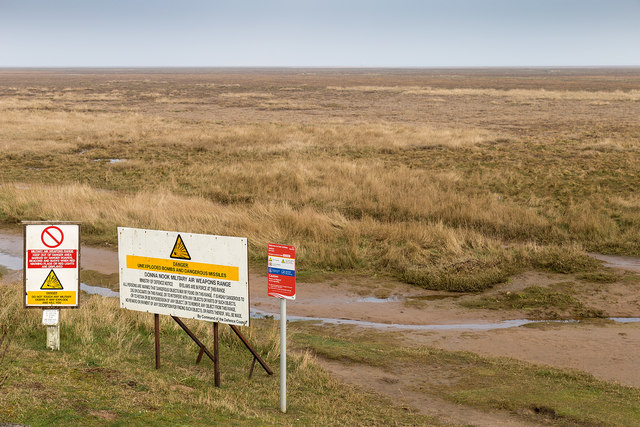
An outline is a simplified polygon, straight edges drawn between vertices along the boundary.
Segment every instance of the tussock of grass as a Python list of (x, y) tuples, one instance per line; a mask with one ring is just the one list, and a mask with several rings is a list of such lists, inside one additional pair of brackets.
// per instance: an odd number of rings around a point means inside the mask
[(576, 277), (577, 279), (582, 280), (589, 282), (596, 283), (605, 283), (603, 284), (614, 283), (623, 280), (623, 276), (621, 274), (614, 271), (596, 271), (598, 272), (593, 272), (578, 274)]
[(529, 286), (521, 291), (515, 292), (502, 292), (494, 296), (484, 296), (474, 300), (460, 302), (464, 307), (497, 310), (524, 310), (528, 312), (528, 318), (556, 319), (561, 318), (581, 318), (604, 317), (604, 313), (600, 310), (588, 309), (570, 293), (561, 291), (554, 288), (546, 288), (538, 286)]
[(567, 246), (563, 247), (553, 246), (540, 248), (533, 253), (532, 260), (532, 264), (534, 268), (552, 271), (553, 272), (566, 274), (586, 271), (591, 272), (599, 268), (600, 262), (584, 253), (581, 248), (574, 246)]
[(430, 269), (426, 268), (422, 269), (410, 268), (404, 271), (401, 276), (404, 281), (418, 285), (427, 289), (440, 290), (444, 290), (456, 292), (477, 292), (485, 290), (497, 284), (506, 281), (511, 270), (507, 265), (492, 266), (475, 260), (467, 259), (447, 265)]

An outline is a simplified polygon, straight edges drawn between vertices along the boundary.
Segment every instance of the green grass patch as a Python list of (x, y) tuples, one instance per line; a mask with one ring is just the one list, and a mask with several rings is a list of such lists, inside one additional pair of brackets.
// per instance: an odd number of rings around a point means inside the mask
[(623, 279), (622, 275), (614, 271), (597, 271), (595, 272), (583, 273), (576, 276), (577, 279), (593, 283), (601, 283), (605, 284), (614, 283), (619, 281)]
[(461, 301), (461, 305), (468, 308), (498, 310), (523, 310), (529, 312), (528, 317), (554, 319), (568, 317), (574, 318), (597, 317), (604, 317), (604, 312), (588, 308), (570, 294), (567, 284), (557, 284), (560, 285), (549, 288), (537, 286), (530, 286), (518, 292), (501, 292), (496, 295), (483, 296), (471, 301)]
[[(19, 423), (33, 426), (70, 425), (154, 425), (165, 426), (188, 425), (425, 425), (434, 424), (435, 420), (394, 405), (391, 400), (363, 392), (334, 380), (320, 368), (309, 354), (290, 354), (288, 368), (288, 413), (279, 412), (279, 339), (276, 321), (254, 321), (251, 328), (243, 328), (243, 332), (275, 372), (270, 377), (257, 365), (252, 379), (247, 379), (252, 357), (226, 325), (221, 325), (220, 347), (222, 387), (214, 387), (213, 364), (205, 357), (199, 365), (194, 364), (199, 349), (170, 318), (161, 315), (161, 370), (154, 369), (153, 315), (120, 309), (117, 299), (87, 296), (78, 310), (63, 310), (61, 314), (61, 351), (53, 352), (45, 349), (45, 329), (41, 324), (41, 310), (24, 310), (20, 302), (20, 285), (0, 286), (0, 331), (7, 330), (10, 343), (7, 352), (0, 361), (0, 423)], [(184, 320), (200, 339), (211, 346), (211, 324)]]

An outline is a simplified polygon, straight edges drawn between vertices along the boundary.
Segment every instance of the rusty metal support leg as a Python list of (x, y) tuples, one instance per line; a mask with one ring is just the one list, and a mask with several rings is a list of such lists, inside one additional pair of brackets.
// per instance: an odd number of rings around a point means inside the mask
[(198, 355), (195, 363), (198, 364), (200, 363), (204, 353), (204, 348), (202, 347), (200, 347), (199, 353)]
[(247, 348), (253, 355), (255, 359), (259, 362), (264, 369), (270, 376), (273, 372), (262, 358), (258, 354), (249, 343), (239, 330), (237, 326), (233, 325), (229, 325), (234, 332), (240, 339)]
[(252, 362), (248, 378), (251, 379), (254, 369), (256, 361), (256, 360), (255, 356), (252, 360)]
[(219, 357), (218, 326), (218, 322), (213, 323), (214, 341), (214, 353), (215, 357), (214, 364), (214, 370), (215, 386), (220, 388), (220, 376)]
[(196, 363), (200, 362), (203, 353), (207, 355), (215, 364), (215, 357), (197, 337), (193, 333), (184, 323), (179, 317), (171, 316), (174, 320), (200, 348), (200, 352)]
[(156, 369), (160, 369), (160, 345), (159, 328), (160, 330), (159, 323), (159, 314), (154, 314), (154, 324), (155, 346), (155, 367)]

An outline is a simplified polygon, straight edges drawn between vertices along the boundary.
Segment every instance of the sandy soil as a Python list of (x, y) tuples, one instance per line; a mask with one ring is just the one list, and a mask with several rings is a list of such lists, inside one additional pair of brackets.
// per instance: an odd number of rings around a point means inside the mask
[(541, 326), (528, 326), (517, 328), (487, 331), (447, 331), (435, 333), (417, 333), (405, 334), (405, 339), (417, 345), (427, 345), (450, 350), (462, 350), (490, 356), (505, 356), (534, 363), (586, 371), (601, 379), (640, 388), (640, 373), (637, 368), (640, 363), (640, 355), (637, 350), (640, 345), (640, 324), (620, 324), (573, 324), (547, 325)]
[[(623, 324), (600, 320), (594, 322), (539, 324), (499, 330), (471, 330), (405, 331), (394, 334), (408, 345), (425, 345), (451, 350), (463, 350), (490, 356), (505, 356), (533, 363), (585, 371), (601, 379), (640, 388), (640, 351), (640, 324)], [(297, 300), (288, 303), (288, 313), (293, 316), (326, 317), (410, 325), (487, 323), (527, 317), (526, 312), (470, 309), (459, 306), (460, 301), (477, 297), (424, 290), (391, 280), (368, 277), (339, 277), (332, 280), (297, 284)], [(454, 423), (472, 423), (476, 425), (523, 425), (519, 419), (509, 414), (481, 412), (434, 399), (410, 386), (415, 380), (410, 372), (397, 367), (387, 372), (364, 366), (356, 366), (321, 360), (326, 369), (341, 380), (396, 398), (423, 413), (444, 417)], [(637, 295), (638, 281), (622, 281), (608, 285), (580, 283), (580, 292), (589, 305), (604, 310), (609, 316), (628, 317), (640, 315), (640, 302)], [(543, 286), (570, 281), (578, 283), (572, 276), (527, 271), (491, 291), (495, 293), (520, 290), (531, 285)], [(109, 274), (117, 271), (117, 252), (107, 249), (83, 247), (82, 258), (83, 268)], [(258, 271), (250, 274), (252, 310), (278, 313), (278, 300), (266, 296), (266, 277)], [(21, 236), (12, 231), (0, 230), (0, 255), (20, 257), (23, 249)], [(625, 270), (626, 275), (640, 274), (639, 261), (631, 258), (600, 257), (612, 267)], [(17, 278), (20, 272), (9, 272)]]
[(482, 411), (449, 402), (414, 390), (416, 385), (421, 379), (413, 371), (396, 367), (386, 370), (364, 365), (346, 365), (338, 361), (320, 360), (321, 364), (327, 371), (340, 380), (351, 384), (389, 396), (398, 404), (413, 408), (422, 414), (436, 417), (444, 422), (456, 425), (470, 425), (491, 427), (498, 426), (530, 426), (539, 425), (524, 421), (515, 415), (498, 411)]

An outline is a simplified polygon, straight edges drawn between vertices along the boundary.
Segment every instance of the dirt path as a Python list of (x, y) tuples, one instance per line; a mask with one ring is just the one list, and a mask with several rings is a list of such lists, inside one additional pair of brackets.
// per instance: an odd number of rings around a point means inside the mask
[(559, 326), (525, 327), (487, 331), (449, 331), (428, 334), (418, 333), (405, 334), (406, 341), (418, 345), (431, 346), (448, 350), (468, 351), (488, 356), (503, 356), (538, 364), (578, 370), (587, 372), (602, 380), (616, 382), (627, 386), (640, 387), (640, 355), (638, 351), (640, 347), (640, 324), (614, 325), (594, 325), (564, 324)]
[(345, 364), (340, 362), (324, 359), (318, 359), (322, 367), (339, 380), (372, 391), (388, 396), (398, 404), (412, 407), (422, 414), (436, 417), (446, 423), (457, 425), (471, 425), (483, 427), (506, 426), (532, 426), (543, 425), (528, 422), (514, 415), (499, 411), (482, 411), (468, 407), (454, 404), (417, 390), (415, 385), (421, 381), (412, 371), (395, 367), (387, 370), (360, 364)]

